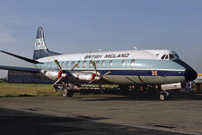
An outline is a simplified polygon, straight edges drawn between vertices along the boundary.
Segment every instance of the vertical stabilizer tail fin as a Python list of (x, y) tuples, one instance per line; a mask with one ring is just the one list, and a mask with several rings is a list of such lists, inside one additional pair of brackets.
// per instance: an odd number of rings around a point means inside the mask
[(35, 49), (33, 50), (47, 49), (44, 36), (43, 28), (41, 27), (39, 27), (37, 31), (35, 45)]
[(39, 27), (37, 30), (36, 38), (35, 43), (33, 58), (34, 59), (36, 60), (37, 59), (49, 56), (56, 55), (60, 55), (60, 53), (53, 52), (48, 50), (48, 49), (45, 42), (44, 32), (42, 27)]

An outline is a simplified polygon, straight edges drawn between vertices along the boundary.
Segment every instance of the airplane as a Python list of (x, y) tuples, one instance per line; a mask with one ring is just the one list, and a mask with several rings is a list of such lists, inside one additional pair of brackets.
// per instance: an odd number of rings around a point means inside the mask
[[(176, 52), (171, 50), (128, 50), (120, 51), (98, 52), (81, 53), (71, 54), (63, 54), (55, 52), (50, 51), (47, 47), (45, 42), (44, 31), (42, 27), (38, 27), (34, 47), (33, 59), (28, 58), (18, 55), (1, 50), (0, 52), (13, 56), (25, 61), (32, 63), (35, 68), (16, 67), (10, 66), (6, 66), (0, 65), (0, 69), (9, 70), (29, 72), (33, 73), (37, 77), (41, 79), (50, 79), (56, 82), (52, 85), (54, 89), (63, 93), (63, 96), (72, 97), (73, 95), (74, 86), (79, 86), (82, 84), (99, 84), (101, 89), (101, 84), (119, 84), (120, 89), (124, 90), (130, 85), (162, 85), (183, 82), (188, 82), (196, 79), (197, 75), (196, 71), (186, 63), (182, 61)], [(169, 95), (165, 90), (160, 96), (160, 99), (163, 100)], [(62, 81), (62, 85), (58, 83)]]

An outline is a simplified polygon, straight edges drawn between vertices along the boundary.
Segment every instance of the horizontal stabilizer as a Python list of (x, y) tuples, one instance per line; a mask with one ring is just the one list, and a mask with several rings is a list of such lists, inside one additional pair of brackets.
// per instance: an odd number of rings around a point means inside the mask
[(44, 64), (35, 60), (31, 59), (21, 56), (14, 54), (4, 51), (0, 50), (0, 52), (13, 56), (28, 62), (36, 64)]
[(42, 71), (40, 69), (32, 68), (19, 67), (7, 66), (0, 65), (0, 69), (7, 70), (19, 71), (28, 72), (36, 73), (40, 73)]

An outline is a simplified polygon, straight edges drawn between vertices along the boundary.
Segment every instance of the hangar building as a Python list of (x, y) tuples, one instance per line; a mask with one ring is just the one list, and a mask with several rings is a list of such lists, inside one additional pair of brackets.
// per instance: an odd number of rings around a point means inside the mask
[(9, 70), (8, 73), (7, 78), (7, 82), (10, 83), (35, 83), (48, 84), (52, 84), (55, 82), (50, 80), (46, 80), (38, 79), (38, 78), (34, 76), (34, 74), (26, 72), (17, 71), (13, 71)]

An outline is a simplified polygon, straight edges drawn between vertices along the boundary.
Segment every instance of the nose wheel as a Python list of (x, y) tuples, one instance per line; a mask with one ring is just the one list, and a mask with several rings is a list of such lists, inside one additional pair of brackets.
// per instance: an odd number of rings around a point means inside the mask
[(164, 90), (164, 91), (161, 92), (159, 97), (161, 101), (168, 100), (169, 100), (169, 93)]

